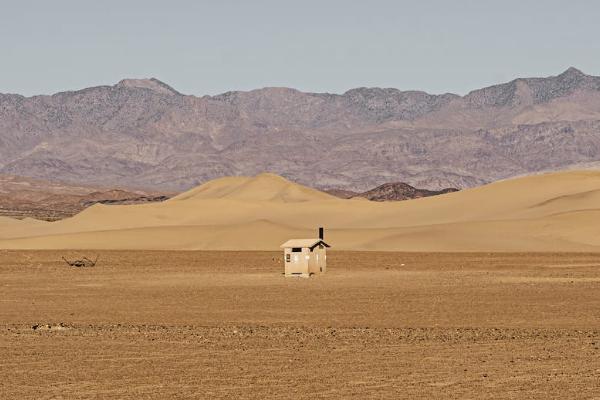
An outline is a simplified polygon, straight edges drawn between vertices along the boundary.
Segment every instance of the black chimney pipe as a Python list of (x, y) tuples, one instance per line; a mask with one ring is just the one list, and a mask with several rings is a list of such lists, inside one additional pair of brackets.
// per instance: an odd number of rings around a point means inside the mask
[(319, 227), (319, 239), (322, 240), (324, 239), (324, 231), (323, 227)]

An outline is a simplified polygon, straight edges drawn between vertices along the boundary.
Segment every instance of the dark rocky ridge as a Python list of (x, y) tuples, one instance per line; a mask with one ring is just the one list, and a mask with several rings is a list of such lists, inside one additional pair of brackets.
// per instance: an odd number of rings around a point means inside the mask
[(459, 191), (455, 188), (447, 188), (435, 191), (424, 189), (419, 189), (405, 183), (399, 182), (387, 183), (367, 191), (363, 192), (355, 192), (344, 190), (327, 190), (328, 193), (338, 197), (347, 199), (356, 198), (364, 198), (373, 201), (398, 201), (414, 199), (439, 195)]

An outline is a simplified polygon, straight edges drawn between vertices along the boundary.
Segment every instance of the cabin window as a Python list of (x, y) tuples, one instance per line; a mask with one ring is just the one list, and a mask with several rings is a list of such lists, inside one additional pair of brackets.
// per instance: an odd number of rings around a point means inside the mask
[(291, 256), (290, 254), (286, 254), (285, 262), (286, 260), (286, 262), (290, 262), (291, 260)]
[(294, 247), (296, 248), (292, 248), (292, 252), (300, 252), (303, 250), (300, 248)]

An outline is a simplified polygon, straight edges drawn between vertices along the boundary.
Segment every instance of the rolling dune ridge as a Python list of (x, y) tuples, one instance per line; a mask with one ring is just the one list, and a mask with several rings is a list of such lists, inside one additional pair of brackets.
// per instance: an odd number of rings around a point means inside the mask
[(336, 249), (351, 250), (418, 251), (591, 251), (600, 249), (600, 171), (569, 171), (512, 179), (454, 193), (400, 202), (373, 202), (362, 200), (343, 200), (268, 173), (250, 177), (222, 178), (209, 182), (164, 202), (138, 205), (95, 205), (71, 218), (51, 223), (32, 220), (17, 221), (5, 218), (0, 219), (0, 247), (8, 249), (50, 249), (73, 248), (107, 249), (232, 250), (273, 250), (290, 237), (313, 237), (317, 226), (326, 227), (326, 238)]

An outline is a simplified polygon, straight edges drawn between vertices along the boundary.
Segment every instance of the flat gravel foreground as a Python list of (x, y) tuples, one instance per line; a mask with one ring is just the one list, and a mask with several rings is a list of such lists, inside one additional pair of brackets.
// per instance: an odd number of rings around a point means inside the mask
[(411, 398), (475, 398), (479, 399), (554, 398), (600, 399), (600, 254), (455, 254), (330, 252), (328, 274), (310, 279), (283, 278), (279, 252), (101, 252), (96, 268), (69, 268), (59, 257), (95, 256), (96, 252), (0, 251), (0, 398), (12, 399), (267, 398)]

